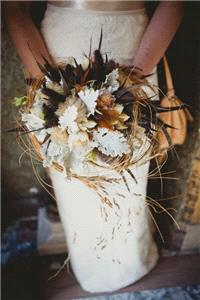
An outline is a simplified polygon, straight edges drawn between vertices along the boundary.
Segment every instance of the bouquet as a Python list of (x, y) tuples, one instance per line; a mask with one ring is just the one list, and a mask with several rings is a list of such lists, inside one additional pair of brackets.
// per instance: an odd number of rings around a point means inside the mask
[(170, 126), (159, 119), (159, 113), (180, 109), (183, 105), (174, 108), (160, 106), (156, 88), (148, 83), (147, 76), (141, 76), (133, 66), (122, 66), (101, 53), (101, 36), (99, 47), (93, 54), (85, 55), (82, 64), (78, 64), (75, 58), (68, 58), (66, 62), (56, 66), (51, 64), (44, 58), (44, 65), (38, 64), (44, 75), (41, 79), (32, 84), (26, 103), (20, 111), (21, 116), (20, 127), (23, 132), (28, 134), (34, 148), (41, 159), (44, 167), (53, 167), (66, 174), (67, 178), (74, 177), (78, 178), (91, 186), (91, 182), (106, 180), (105, 172), (117, 172), (125, 182), (124, 172), (128, 172), (135, 181), (137, 181), (131, 169), (134, 165), (145, 161), (145, 154), (151, 152), (152, 156), (159, 155), (159, 147), (156, 137), (156, 131), (162, 130), (170, 146), (170, 137), (165, 129)]
[[(160, 147), (157, 132), (162, 132), (170, 148), (172, 144), (168, 129), (173, 127), (161, 118), (161, 114), (184, 108), (183, 104), (171, 107), (162, 107), (159, 100), (158, 89), (148, 82), (148, 76), (141, 75), (138, 69), (133, 66), (124, 66), (111, 59), (101, 52), (102, 32), (99, 47), (92, 53), (85, 55), (82, 63), (78, 63), (75, 58), (69, 58), (61, 64), (57, 65), (52, 64), (44, 58), (44, 65), (37, 63), (43, 73), (42, 79), (33, 81), (30, 87), (28, 97), (15, 98), (16, 105), (21, 105), (18, 131), (29, 138), (29, 149), (31, 153), (36, 152), (44, 167), (54, 168), (65, 175), (50, 172), (53, 185), (62, 191), (57, 196), (58, 209), (65, 229), (72, 268), (78, 280), (83, 288), (91, 292), (112, 291), (131, 284), (147, 273), (156, 263), (158, 257), (156, 246), (153, 241), (148, 216), (147, 205), (154, 206), (162, 211), (162, 206), (152, 199), (146, 201), (146, 187), (149, 164), (147, 162), (152, 158), (160, 155)], [(71, 178), (71, 182), (65, 180), (64, 176)]]

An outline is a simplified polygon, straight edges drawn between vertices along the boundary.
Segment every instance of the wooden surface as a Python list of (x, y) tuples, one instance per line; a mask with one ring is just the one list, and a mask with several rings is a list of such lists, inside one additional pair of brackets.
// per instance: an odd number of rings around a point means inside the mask
[[(150, 273), (134, 284), (121, 290), (120, 290), (114, 294), (119, 293), (138, 291), (166, 287), (189, 285), (196, 284), (200, 284), (200, 255), (185, 255), (183, 256), (178, 256), (162, 257), (157, 265)], [(81, 289), (79, 285), (72, 275), (68, 274), (65, 268), (55, 279), (54, 279), (47, 282), (45, 288), (43, 298), (45, 300), (61, 300), (72, 299), (96, 296), (101, 294), (92, 294), (88, 293)]]

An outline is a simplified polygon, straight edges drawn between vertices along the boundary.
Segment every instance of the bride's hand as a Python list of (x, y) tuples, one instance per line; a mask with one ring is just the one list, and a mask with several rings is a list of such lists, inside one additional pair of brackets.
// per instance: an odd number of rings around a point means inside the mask
[(37, 63), (38, 61), (41, 65), (44, 62), (43, 57), (44, 57), (49, 61), (53, 61), (48, 51), (44, 41), (39, 31), (33, 21), (31, 17), (30, 11), (31, 7), (31, 1), (24, 1), (26, 2), (19, 1), (15, 1), (11, 2), (7, 1), (3, 3), (3, 6), (6, 24), (12, 40), (18, 54), (23, 64), (27, 74), (30, 74), (26, 77), (31, 78), (41, 78), (42, 73)]

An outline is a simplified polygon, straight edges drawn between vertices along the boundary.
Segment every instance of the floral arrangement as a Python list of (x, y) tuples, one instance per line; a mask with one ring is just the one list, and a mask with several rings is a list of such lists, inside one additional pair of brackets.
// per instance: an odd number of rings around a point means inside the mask
[[(74, 58), (69, 58), (63, 65), (54, 66), (44, 59), (45, 65), (38, 64), (44, 75), (40, 80), (31, 86), (26, 104), (21, 107), (21, 129), (24, 133), (28, 133), (36, 151), (41, 158), (44, 167), (54, 167), (65, 173), (68, 177), (72, 176), (76, 177), (94, 175), (99, 176), (102, 168), (116, 171), (123, 176), (123, 172), (127, 171), (135, 179), (129, 167), (142, 160), (148, 151), (153, 151), (154, 155), (158, 148), (155, 131), (162, 129), (170, 145), (170, 138), (165, 129), (169, 126), (160, 120), (159, 113), (172, 110), (172, 108), (164, 108), (159, 105), (156, 89), (149, 84), (145, 76), (138, 75), (137, 68), (122, 66), (112, 60), (108, 60), (107, 55), (103, 56), (100, 51), (102, 34), (98, 49), (86, 56), (82, 64), (78, 64)], [(181, 107), (173, 107), (174, 111)], [(88, 171), (92, 169), (93, 173)]]

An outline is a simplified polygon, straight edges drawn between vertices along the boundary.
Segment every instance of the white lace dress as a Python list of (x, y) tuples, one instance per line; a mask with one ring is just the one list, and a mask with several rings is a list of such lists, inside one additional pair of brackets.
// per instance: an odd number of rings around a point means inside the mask
[[(144, 162), (133, 167), (132, 171), (137, 180), (137, 184), (131, 177), (127, 176), (130, 192), (123, 183), (119, 184), (115, 183), (107, 187), (113, 195), (111, 207), (101, 202), (99, 196), (92, 190), (77, 179), (67, 180), (63, 174), (51, 169), (50, 173), (56, 196), (58, 207), (65, 233), (72, 267), (76, 277), (83, 289), (92, 292), (103, 292), (116, 290), (131, 284), (149, 272), (156, 264), (158, 257), (157, 248), (153, 240), (149, 220), (148, 208), (146, 202), (146, 192), (149, 162)], [(102, 52), (122, 64), (131, 65), (135, 53), (148, 22), (146, 14), (144, 9), (129, 11), (94, 11), (80, 10), (48, 4), (44, 18), (42, 22), (41, 31), (52, 57), (58, 62), (72, 56), (81, 61), (83, 53), (89, 53), (90, 38), (92, 37), (92, 44), (94, 51), (98, 46), (101, 28), (103, 29)], [(155, 84), (157, 79), (155, 74), (150, 80)], [(86, 175), (92, 175), (96, 170), (90, 169)], [(114, 172), (110, 175), (117, 177), (118, 175)]]

